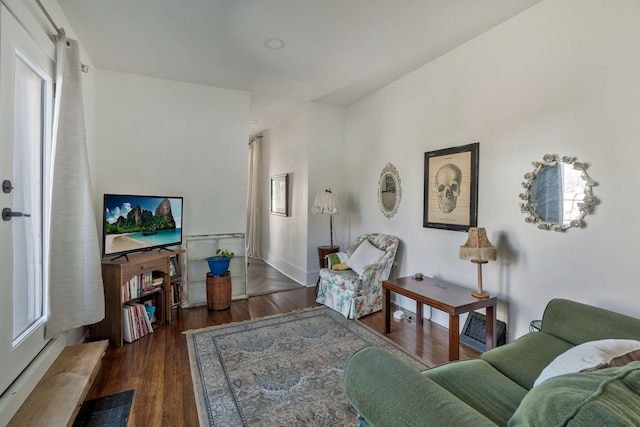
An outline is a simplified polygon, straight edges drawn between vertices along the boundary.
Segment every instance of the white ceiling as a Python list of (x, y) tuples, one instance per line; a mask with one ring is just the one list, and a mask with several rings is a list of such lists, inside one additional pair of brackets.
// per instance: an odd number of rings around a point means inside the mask
[[(96, 67), (159, 78), (247, 91), (251, 93), (250, 118), (258, 122), (249, 124), (251, 137), (272, 126), (309, 101), (346, 106), (380, 88), (528, 8), (541, 0), (65, 0), (58, 0)], [(281, 50), (268, 49), (264, 42), (273, 38), (282, 39), (287, 45)]]

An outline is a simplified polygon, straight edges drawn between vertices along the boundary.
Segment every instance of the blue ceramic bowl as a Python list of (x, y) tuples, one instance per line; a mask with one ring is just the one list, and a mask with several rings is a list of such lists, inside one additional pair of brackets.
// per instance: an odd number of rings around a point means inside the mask
[(208, 263), (210, 271), (214, 276), (221, 276), (227, 274), (231, 258), (224, 257), (220, 256), (207, 257), (206, 260)]

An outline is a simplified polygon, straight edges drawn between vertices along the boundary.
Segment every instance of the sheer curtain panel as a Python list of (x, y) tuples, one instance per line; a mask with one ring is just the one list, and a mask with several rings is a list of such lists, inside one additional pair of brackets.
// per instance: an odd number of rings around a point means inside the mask
[(247, 220), (247, 256), (250, 258), (261, 259), (261, 202), (262, 194), (261, 165), (262, 137), (257, 137), (249, 144), (248, 174), (249, 173), (248, 181)]

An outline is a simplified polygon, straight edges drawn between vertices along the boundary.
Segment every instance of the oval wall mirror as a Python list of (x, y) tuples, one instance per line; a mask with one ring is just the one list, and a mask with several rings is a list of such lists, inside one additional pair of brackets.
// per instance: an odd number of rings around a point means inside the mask
[(527, 190), (519, 196), (525, 202), (521, 204), (521, 210), (526, 216), (525, 221), (537, 225), (539, 229), (562, 231), (575, 227), (585, 227), (584, 217), (591, 212), (596, 203), (592, 190), (594, 183), (587, 173), (585, 164), (576, 161), (576, 158), (565, 156), (561, 158), (557, 155), (546, 154), (541, 162), (532, 162), (534, 170), (524, 175), (525, 180), (521, 185)]
[(399, 207), (402, 193), (400, 178), (396, 168), (391, 163), (387, 163), (381, 174), (378, 187), (378, 200), (382, 213), (389, 219), (395, 215)]

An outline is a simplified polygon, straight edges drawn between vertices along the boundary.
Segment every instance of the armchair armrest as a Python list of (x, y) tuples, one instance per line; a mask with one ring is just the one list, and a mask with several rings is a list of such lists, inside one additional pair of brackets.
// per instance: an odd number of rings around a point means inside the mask
[(436, 426), (465, 425), (477, 427), (496, 426), (491, 421), (430, 379), (384, 350), (378, 348), (370, 347), (361, 350), (354, 354), (348, 362), (345, 370), (344, 389), (350, 402), (360, 414), (373, 426)]
[(371, 264), (364, 267), (360, 276), (362, 283), (362, 291), (367, 292), (371, 287), (376, 286), (381, 287), (381, 278), (383, 271), (384, 266), (379, 263), (374, 263), (376, 264)]

